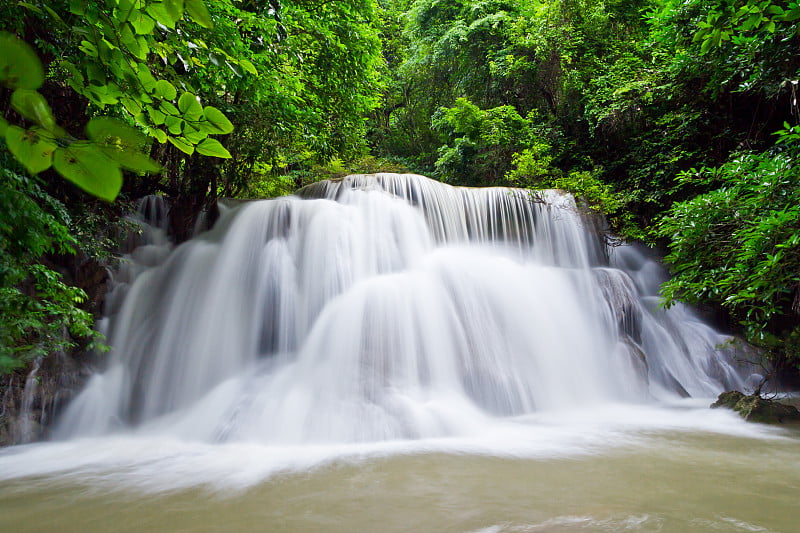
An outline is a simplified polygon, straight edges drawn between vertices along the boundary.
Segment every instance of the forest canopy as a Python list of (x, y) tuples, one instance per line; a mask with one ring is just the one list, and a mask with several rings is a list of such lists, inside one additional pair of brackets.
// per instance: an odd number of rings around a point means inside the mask
[(70, 268), (107, 261), (114, 248), (113, 227), (133, 200), (154, 192), (170, 197), (173, 237), (186, 239), (198, 213), (222, 197), (265, 197), (286, 194), (307, 182), (356, 170), (407, 169), (456, 185), (565, 189), (607, 216), (615, 232), (629, 239), (642, 239), (664, 250), (675, 275), (664, 289), (666, 302), (682, 300), (724, 312), (729, 325), (781, 361), (800, 361), (800, 188), (800, 109), (798, 105), (800, 5), (788, 0), (608, 0), (346, 0), (326, 3), (306, 0), (34, 0), (0, 5), (0, 162), (0, 369), (11, 369), (33, 358), (90, 337), (91, 315), (98, 311)]

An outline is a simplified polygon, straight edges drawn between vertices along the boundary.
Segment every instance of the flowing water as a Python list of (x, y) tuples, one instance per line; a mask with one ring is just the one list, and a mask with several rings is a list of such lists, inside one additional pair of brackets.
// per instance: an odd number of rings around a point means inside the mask
[(159, 229), (147, 226), (145, 244), (134, 251), (109, 300), (105, 329), (113, 349), (106, 365), (62, 414), (52, 442), (13, 447), (0, 452), (0, 531), (796, 531), (793, 506), (800, 495), (800, 441), (796, 430), (747, 425), (731, 413), (706, 407), (721, 390), (747, 387), (757, 376), (737, 361), (748, 353), (683, 307), (659, 310), (657, 292), (664, 272), (636, 246), (606, 247), (598, 220), (580, 214), (572, 198), (552, 190), (533, 195), (516, 189), (456, 189), (419, 176), (384, 174), (313, 185), (288, 198), (250, 203), (226, 211), (212, 230), (173, 250)]

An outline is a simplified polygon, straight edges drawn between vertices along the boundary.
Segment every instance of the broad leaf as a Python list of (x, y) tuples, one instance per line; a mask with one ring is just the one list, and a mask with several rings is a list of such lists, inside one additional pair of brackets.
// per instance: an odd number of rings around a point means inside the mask
[(239, 59), (239, 64), (243, 69), (251, 74), (256, 75), (258, 75), (258, 71), (254, 65), (249, 61), (245, 59)]
[(159, 2), (148, 5), (146, 9), (147, 13), (153, 17), (155, 21), (168, 28), (175, 29), (176, 19), (172, 17), (169, 11), (163, 3)]
[(184, 0), (163, 0), (164, 7), (172, 19), (176, 21), (180, 20), (183, 16), (184, 8)]
[(138, 35), (149, 35), (155, 29), (155, 20), (147, 14), (141, 11), (136, 10), (131, 14), (130, 21), (131, 24)]
[(37, 129), (25, 130), (17, 126), (9, 125), (5, 133), (6, 143), (9, 150), (20, 163), (32, 174), (37, 174), (49, 168), (52, 164), (53, 154), (56, 149), (55, 143), (50, 139), (43, 136), (45, 132)]
[(186, 0), (186, 10), (189, 16), (193, 20), (202, 26), (209, 29), (213, 28), (214, 24), (208, 11), (202, 0)]
[(169, 82), (165, 80), (159, 80), (156, 84), (155, 91), (155, 96), (162, 98), (166, 100), (174, 100), (177, 96), (177, 91), (175, 87)]
[(225, 134), (230, 133), (235, 129), (231, 122), (221, 111), (214, 107), (210, 106), (206, 106), (204, 109), (204, 114), (206, 119), (213, 128), (215, 133)]
[(139, 131), (116, 119), (102, 117), (94, 119), (87, 125), (86, 131), (90, 139), (94, 141), (102, 153), (122, 167), (130, 170), (142, 172), (156, 172), (161, 169), (160, 165), (150, 159), (148, 153), (150, 142), (148, 137)]
[(105, 156), (99, 148), (90, 142), (80, 141), (70, 144), (67, 148), (57, 148), (53, 161), (53, 167), (64, 177), (85, 191), (97, 197), (110, 202), (114, 200), (118, 195), (122, 185), (122, 173), (118, 164)]
[(26, 118), (49, 130), (53, 130), (56, 126), (55, 119), (49, 105), (46, 100), (41, 94), (34, 90), (22, 89), (16, 89), (11, 96), (11, 106), (19, 113)]
[(192, 155), (195, 150), (194, 146), (181, 137), (177, 137), (168, 136), (167, 139), (169, 142), (188, 155)]
[(218, 140), (211, 138), (207, 138), (196, 146), (196, 149), (198, 153), (203, 155), (228, 159), (232, 157), (228, 151)]
[(38, 89), (44, 81), (44, 71), (41, 63), (37, 55), (29, 45), (8, 32), (0, 32), (0, 82), (13, 89)]
[(197, 120), (201, 118), (203, 114), (203, 109), (197, 98), (194, 94), (186, 92), (182, 94), (178, 102), (178, 107), (186, 120)]

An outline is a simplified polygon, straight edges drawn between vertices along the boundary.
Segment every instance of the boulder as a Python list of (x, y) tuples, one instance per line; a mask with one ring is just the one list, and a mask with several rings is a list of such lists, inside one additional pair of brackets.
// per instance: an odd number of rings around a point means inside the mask
[(729, 391), (720, 394), (716, 402), (712, 403), (711, 408), (723, 407), (732, 409), (738, 413), (746, 420), (752, 422), (775, 424), (796, 420), (800, 420), (800, 412), (794, 407), (774, 400), (766, 399), (757, 394), (745, 395), (738, 391)]

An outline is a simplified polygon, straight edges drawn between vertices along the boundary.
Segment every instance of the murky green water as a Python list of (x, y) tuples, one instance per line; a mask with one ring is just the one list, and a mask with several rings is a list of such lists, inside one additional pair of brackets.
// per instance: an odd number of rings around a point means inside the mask
[[(247, 488), (235, 489), (206, 484), (193, 488), (160, 493), (123, 483), (114, 488), (115, 477), (125, 478), (125, 466), (104, 473), (102, 478), (88, 471), (0, 482), (0, 531), (17, 532), (155, 531), (178, 532), (297, 531), (353, 532), (446, 531), (460, 532), (593, 531), (655, 531), (670, 532), (719, 531), (800, 532), (800, 431), (789, 430), (761, 438), (681, 431), (639, 434), (634, 444), (567, 457), (530, 457), (498, 456), (459, 452), (411, 452), (328, 462), (310, 468), (272, 474)], [(187, 469), (185, 476), (194, 477), (198, 472)]]

